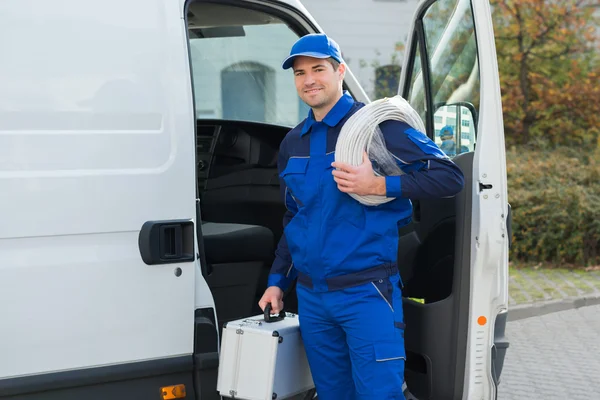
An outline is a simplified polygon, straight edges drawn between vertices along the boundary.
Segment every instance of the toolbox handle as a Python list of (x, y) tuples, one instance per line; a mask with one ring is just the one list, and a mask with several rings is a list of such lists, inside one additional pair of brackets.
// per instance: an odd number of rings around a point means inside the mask
[(264, 313), (264, 318), (267, 323), (275, 322), (283, 320), (285, 317), (285, 310), (282, 308), (277, 317), (273, 317), (271, 314), (272, 307), (271, 303), (268, 303), (265, 308)]

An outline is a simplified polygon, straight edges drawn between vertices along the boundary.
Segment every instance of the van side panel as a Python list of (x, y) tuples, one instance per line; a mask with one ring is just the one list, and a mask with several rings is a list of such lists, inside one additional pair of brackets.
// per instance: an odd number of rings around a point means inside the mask
[(125, 364), (80, 370), (69, 371), (0, 380), (0, 399), (7, 400), (94, 400), (98, 399), (105, 400), (160, 399), (161, 388), (171, 386), (175, 383), (185, 385), (187, 398), (194, 399), (196, 394), (191, 371), (193, 361), (191, 355), (173, 358)]
[(0, 380), (20, 376), (88, 368), (189, 355), (193, 354), (195, 263), (145, 265), (139, 253), (138, 234), (145, 221), (195, 219), (194, 142), (194, 118), (184, 19), (178, 2), (158, 0), (104, 0), (100, 2), (83, 2), (76, 0), (3, 0), (0, 5), (0, 189)]

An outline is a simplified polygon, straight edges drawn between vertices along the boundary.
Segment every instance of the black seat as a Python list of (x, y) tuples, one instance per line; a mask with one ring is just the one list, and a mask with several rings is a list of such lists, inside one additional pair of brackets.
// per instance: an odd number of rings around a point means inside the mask
[(206, 189), (201, 192), (202, 219), (209, 222), (257, 225), (267, 227), (273, 234), (274, 245), (276, 245), (283, 232), (282, 220), (286, 210), (281, 197), (280, 187), (277, 168), (248, 167), (244, 170), (238, 170), (224, 174), (218, 177), (212, 177), (208, 179)]
[(202, 225), (206, 257), (208, 263), (212, 264), (255, 261), (263, 261), (267, 262), (273, 257), (274, 247), (273, 233), (267, 228), (262, 226), (241, 224), (205, 222)]
[(256, 299), (259, 282), (263, 276), (263, 271), (268, 269), (274, 253), (274, 242), (273, 233), (266, 227), (253, 225), (205, 222), (202, 226), (202, 234), (204, 241), (204, 249), (209, 272), (206, 280), (212, 292), (220, 326), (229, 321), (251, 316), (257, 312)]

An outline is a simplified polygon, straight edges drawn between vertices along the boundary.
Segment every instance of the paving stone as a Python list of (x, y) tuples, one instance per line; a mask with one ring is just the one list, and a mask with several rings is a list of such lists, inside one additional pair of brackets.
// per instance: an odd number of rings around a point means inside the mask
[(584, 400), (600, 400), (600, 305), (596, 305), (508, 322), (506, 334), (510, 342), (501, 378), (498, 400), (543, 400), (547, 399)]

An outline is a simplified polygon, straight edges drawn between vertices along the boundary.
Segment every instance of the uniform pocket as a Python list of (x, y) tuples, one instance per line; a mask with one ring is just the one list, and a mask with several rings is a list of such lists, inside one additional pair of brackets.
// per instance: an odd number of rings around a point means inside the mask
[(348, 194), (341, 191), (338, 186), (333, 175), (334, 168), (330, 165), (335, 159), (335, 153), (330, 153), (325, 156), (326, 169), (325, 175), (321, 178), (320, 195), (328, 201), (323, 203), (323, 216), (328, 220), (334, 221), (343, 220), (353, 225), (359, 229), (364, 229), (365, 225), (365, 219), (363, 206)]
[(365, 208), (365, 229), (379, 237), (386, 236), (393, 234), (397, 234), (397, 224), (395, 221), (395, 216), (393, 213), (395, 210), (389, 208), (389, 206), (385, 207), (379, 206), (370, 206)]
[(393, 295), (393, 289), (390, 282), (387, 278), (371, 282), (371, 283), (380, 296), (387, 304), (394, 313), (392, 293)]
[(280, 175), (285, 176), (289, 174), (306, 173), (307, 168), (309, 160), (309, 157), (290, 157), (287, 164), (285, 169)]
[(377, 343), (373, 345), (375, 354), (375, 358), (376, 362), (388, 362), (400, 360), (405, 360), (406, 358), (405, 350), (403, 341), (399, 341), (397, 342), (383, 342)]
[(289, 192), (300, 208), (304, 205), (305, 188), (306, 180), (306, 174), (309, 161), (309, 157), (293, 157), (288, 160), (286, 167), (280, 175), (284, 180)]

